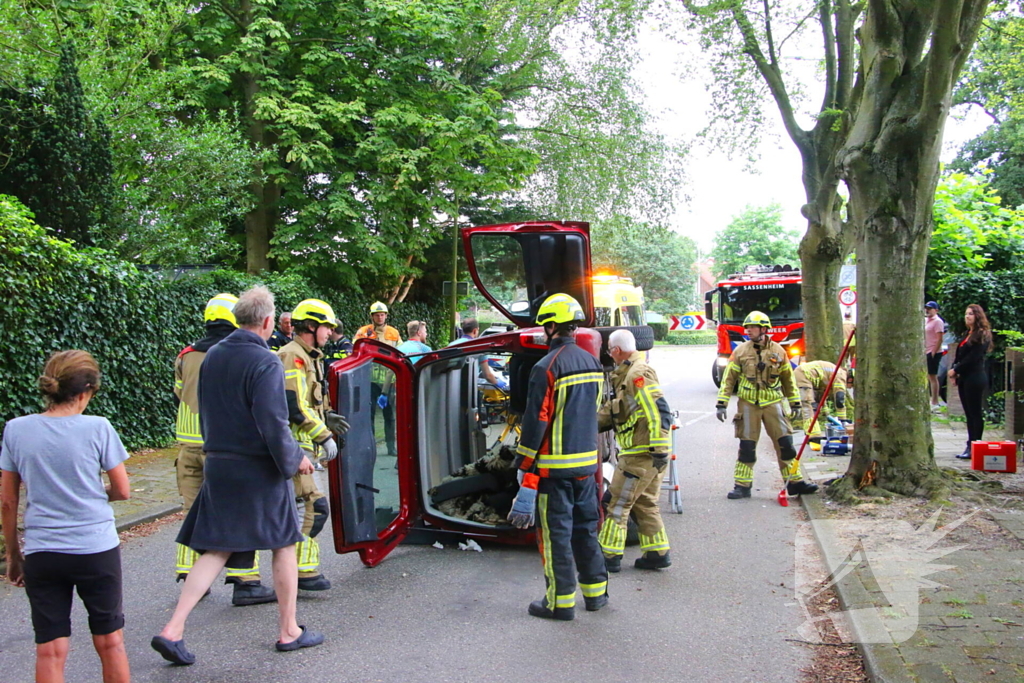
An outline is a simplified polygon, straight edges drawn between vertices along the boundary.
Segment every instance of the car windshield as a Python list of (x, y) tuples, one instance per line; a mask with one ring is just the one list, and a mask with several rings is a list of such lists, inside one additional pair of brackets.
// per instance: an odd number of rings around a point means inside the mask
[(748, 284), (724, 286), (721, 290), (721, 323), (740, 325), (751, 311), (760, 311), (768, 315), (773, 324), (797, 322), (802, 320), (801, 287), (799, 283), (752, 283)]

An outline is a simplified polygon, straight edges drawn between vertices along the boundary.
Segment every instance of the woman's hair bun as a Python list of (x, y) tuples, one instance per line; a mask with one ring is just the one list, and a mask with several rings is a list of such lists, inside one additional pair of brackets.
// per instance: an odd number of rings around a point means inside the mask
[(40, 390), (44, 395), (51, 396), (57, 394), (59, 390), (59, 382), (56, 378), (43, 374), (45, 375), (40, 376), (38, 382)]

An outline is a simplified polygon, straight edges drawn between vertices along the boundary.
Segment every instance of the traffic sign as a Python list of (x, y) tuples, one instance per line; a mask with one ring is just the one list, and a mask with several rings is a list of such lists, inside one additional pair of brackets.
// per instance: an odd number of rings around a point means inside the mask
[(682, 315), (673, 315), (669, 316), (669, 330), (674, 331), (678, 330), (685, 331), (692, 331), (704, 329), (706, 322), (705, 316), (695, 313), (690, 313)]
[(841, 304), (848, 306), (851, 306), (855, 304), (857, 300), (857, 295), (855, 289), (850, 287), (847, 287), (840, 290), (838, 297)]

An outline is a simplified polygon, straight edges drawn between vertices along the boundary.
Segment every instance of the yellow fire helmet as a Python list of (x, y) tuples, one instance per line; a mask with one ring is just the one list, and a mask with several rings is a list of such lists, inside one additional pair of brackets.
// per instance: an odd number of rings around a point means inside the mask
[(536, 323), (541, 326), (551, 322), (556, 323), (582, 322), (586, 319), (584, 312), (577, 300), (566, 294), (559, 294), (550, 295), (542, 304), (537, 314)]
[(309, 321), (334, 327), (338, 325), (335, 315), (331, 306), (325, 302), (318, 299), (307, 299), (298, 304), (292, 313), (292, 322)]
[(389, 313), (387, 305), (382, 302), (376, 301), (371, 305), (369, 310), (371, 315), (375, 313)]
[(771, 328), (771, 323), (769, 317), (765, 314), (759, 311), (753, 311), (748, 314), (743, 323), (743, 327), (752, 326), (760, 326), (766, 328)]
[(229, 293), (221, 293), (210, 299), (205, 308), (204, 317), (204, 322), (212, 322), (221, 320), (226, 321), (237, 327), (237, 322), (233, 310), (238, 300), (237, 297)]

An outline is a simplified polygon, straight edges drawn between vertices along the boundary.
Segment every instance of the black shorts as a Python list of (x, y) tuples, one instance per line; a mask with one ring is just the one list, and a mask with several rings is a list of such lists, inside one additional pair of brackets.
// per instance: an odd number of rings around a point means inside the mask
[(938, 375), (939, 365), (943, 354), (940, 352), (933, 354), (926, 354), (927, 366), (927, 374), (932, 375)]
[(40, 644), (71, 635), (71, 613), (74, 588), (87, 609), (90, 632), (94, 635), (107, 635), (124, 627), (122, 592), (122, 573), (119, 546), (107, 551), (90, 554), (74, 554), (54, 552), (38, 552), (27, 555), (24, 562), (25, 589), (29, 600), (36, 644)]

